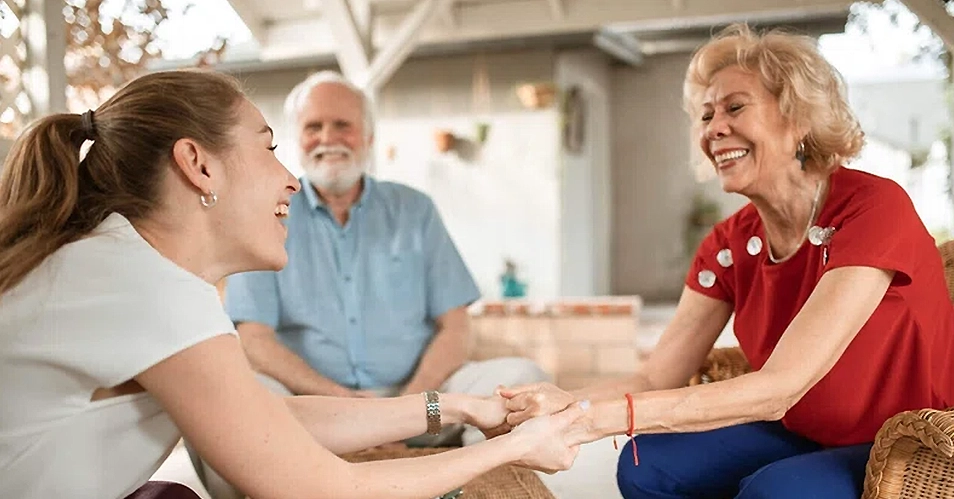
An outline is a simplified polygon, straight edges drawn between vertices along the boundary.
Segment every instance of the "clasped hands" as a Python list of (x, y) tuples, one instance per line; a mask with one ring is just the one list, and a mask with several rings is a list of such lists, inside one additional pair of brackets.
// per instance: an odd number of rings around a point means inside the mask
[(549, 383), (538, 383), (509, 388), (498, 387), (494, 396), (474, 400), (466, 422), (482, 430), (488, 439), (507, 434), (522, 439), (527, 447), (527, 457), (518, 461), (521, 465), (550, 473), (569, 468), (576, 456), (580, 444), (595, 440), (588, 401), (578, 402), (574, 396)]

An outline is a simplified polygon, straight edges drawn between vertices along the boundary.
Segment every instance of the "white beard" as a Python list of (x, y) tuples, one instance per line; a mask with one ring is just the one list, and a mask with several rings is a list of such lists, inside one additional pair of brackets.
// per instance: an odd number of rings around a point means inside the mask
[[(318, 189), (334, 194), (343, 194), (353, 187), (362, 177), (366, 169), (367, 163), (366, 158), (343, 146), (319, 146), (301, 156), (301, 165), (304, 170), (306, 178)], [(345, 155), (345, 160), (340, 162), (318, 161), (316, 156), (323, 153), (339, 153)]]

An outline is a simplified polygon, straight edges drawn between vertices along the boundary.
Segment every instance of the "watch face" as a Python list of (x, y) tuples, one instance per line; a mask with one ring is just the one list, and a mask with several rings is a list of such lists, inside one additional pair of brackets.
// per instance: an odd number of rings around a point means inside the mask
[(460, 487), (439, 497), (438, 499), (454, 499), (463, 497), (463, 491)]

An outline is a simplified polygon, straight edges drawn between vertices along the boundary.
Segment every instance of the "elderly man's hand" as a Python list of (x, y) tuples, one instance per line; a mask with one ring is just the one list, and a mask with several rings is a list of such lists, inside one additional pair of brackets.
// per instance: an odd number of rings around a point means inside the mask
[(498, 389), (498, 394), (506, 399), (506, 408), (510, 412), (505, 421), (512, 426), (516, 426), (536, 416), (555, 414), (565, 409), (577, 400), (569, 393), (549, 383), (536, 383), (509, 388)]

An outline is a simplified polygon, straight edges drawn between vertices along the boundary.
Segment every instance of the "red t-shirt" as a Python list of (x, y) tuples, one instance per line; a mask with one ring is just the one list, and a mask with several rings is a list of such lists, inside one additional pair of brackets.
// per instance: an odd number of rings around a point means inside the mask
[(886, 419), (902, 411), (926, 408), (942, 408), (954, 404), (954, 363), (951, 356), (954, 343), (954, 307), (948, 297), (942, 263), (934, 241), (919, 218), (908, 195), (893, 181), (841, 166), (831, 176), (829, 195), (814, 225), (835, 228), (827, 244), (817, 246), (806, 241), (791, 259), (775, 265), (768, 258), (768, 248), (761, 220), (752, 203), (717, 225), (701, 244), (685, 282), (694, 291), (733, 304), (735, 315), (734, 331), (744, 353), (754, 370), (762, 368), (781, 336), (827, 270), (848, 266), (868, 266), (897, 272), (881, 303), (832, 369), (781, 420), (788, 429), (828, 447), (870, 442)]

